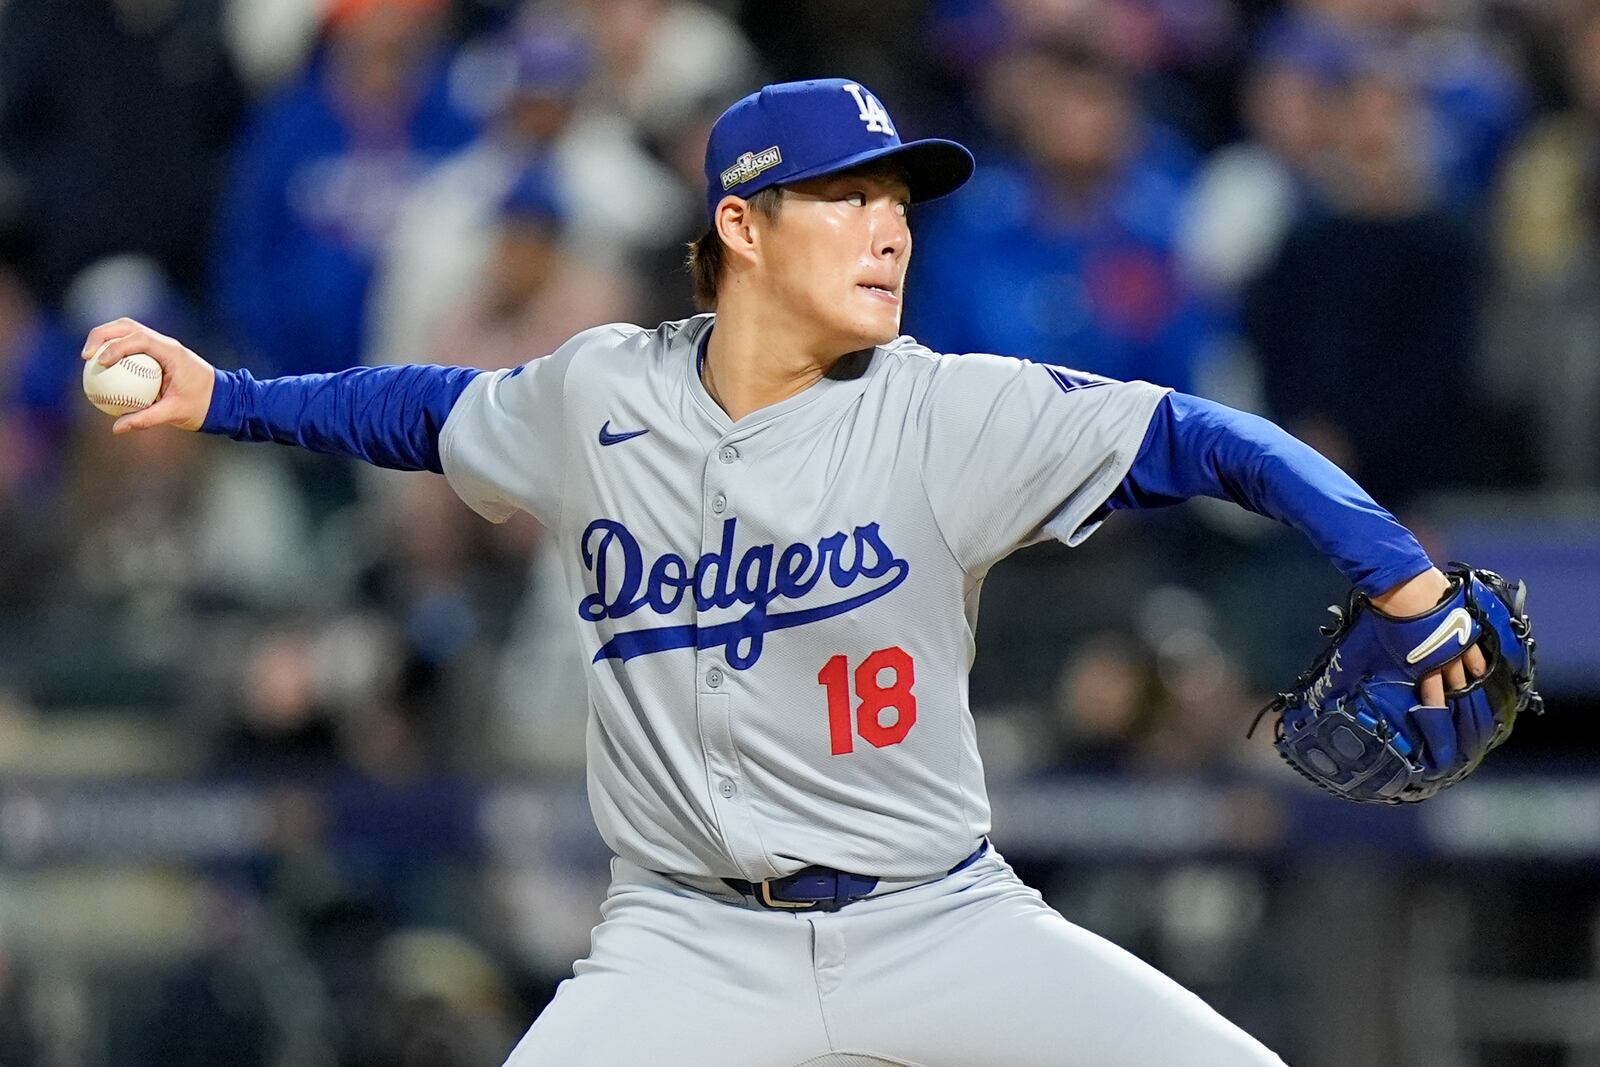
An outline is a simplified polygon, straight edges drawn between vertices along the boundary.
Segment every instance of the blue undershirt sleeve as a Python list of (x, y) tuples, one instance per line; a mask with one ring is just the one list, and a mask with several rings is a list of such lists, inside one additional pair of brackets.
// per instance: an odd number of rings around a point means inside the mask
[(1224, 499), (1301, 531), (1358, 588), (1369, 595), (1379, 594), (1428, 569), (1432, 562), (1413, 535), (1331, 461), (1266, 419), (1190, 395), (1170, 392), (1157, 406), (1140, 449), (1127, 476), (1102, 507), (1102, 511), (1169, 506), (1199, 495)]
[(216, 370), (216, 383), (202, 431), (242, 441), (267, 441), (295, 445), (317, 452), (348, 455), (387, 469), (442, 472), (438, 438), (453, 405), (480, 370), (429, 365), (407, 365), (355, 368), (334, 373), (257, 380), (247, 371)]

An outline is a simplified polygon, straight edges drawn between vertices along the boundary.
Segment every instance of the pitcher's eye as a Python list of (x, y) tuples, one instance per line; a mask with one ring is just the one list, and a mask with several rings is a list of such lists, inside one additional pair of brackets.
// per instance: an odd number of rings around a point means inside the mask
[(867, 199), (866, 194), (861, 191), (853, 191), (846, 194), (844, 199), (853, 206), (862, 207), (866, 205)]

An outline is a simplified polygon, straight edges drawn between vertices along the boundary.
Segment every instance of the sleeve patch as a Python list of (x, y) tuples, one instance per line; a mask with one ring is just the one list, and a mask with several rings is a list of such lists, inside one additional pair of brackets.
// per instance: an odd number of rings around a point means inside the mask
[(1077, 390), (1099, 386), (1114, 384), (1114, 380), (1089, 373), (1052, 366), (1042, 365), (1041, 367), (1051, 378), (1063, 393), (1070, 393)]

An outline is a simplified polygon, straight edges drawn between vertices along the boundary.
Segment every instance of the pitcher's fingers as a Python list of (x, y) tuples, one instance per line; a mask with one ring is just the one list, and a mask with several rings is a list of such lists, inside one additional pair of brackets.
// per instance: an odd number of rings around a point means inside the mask
[(1428, 707), (1445, 707), (1444, 686), (1440, 671), (1436, 670), (1424, 675), (1418, 682), (1418, 695), (1420, 705)]
[(121, 416), (113, 424), (112, 430), (114, 434), (119, 434), (156, 427), (168, 423), (178, 405), (177, 397), (160, 399), (147, 408)]
[(1462, 657), (1467, 673), (1472, 677), (1482, 677), (1487, 671), (1487, 665), (1485, 656), (1477, 644), (1475, 644), (1466, 650)]
[(103, 346), (96, 358), (103, 365), (110, 366), (129, 355), (141, 353), (151, 356), (161, 367), (165, 375), (173, 369), (174, 357), (183, 349), (169, 337), (141, 327), (132, 333), (114, 340)]
[(158, 336), (141, 327), (134, 331), (102, 345), (95, 358), (104, 366), (111, 366), (127, 356), (137, 353), (148, 354), (164, 365), (160, 349)]
[(106, 342), (128, 334), (142, 327), (141, 323), (129, 318), (119, 318), (93, 328), (89, 333), (83, 347), (83, 358), (87, 359), (102, 345)]
[(1457, 692), (1465, 688), (1467, 684), (1467, 679), (1464, 667), (1459, 657), (1442, 666), (1442, 672), (1445, 692)]

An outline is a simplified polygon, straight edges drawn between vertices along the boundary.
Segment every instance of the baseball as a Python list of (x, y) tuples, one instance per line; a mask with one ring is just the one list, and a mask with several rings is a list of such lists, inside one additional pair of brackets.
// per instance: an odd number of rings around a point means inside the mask
[(112, 366), (102, 366), (95, 357), (85, 362), (83, 374), (83, 388), (86, 396), (95, 407), (109, 415), (118, 416), (146, 408), (158, 399), (162, 382), (162, 371), (156, 360), (147, 354), (137, 353), (125, 357)]

